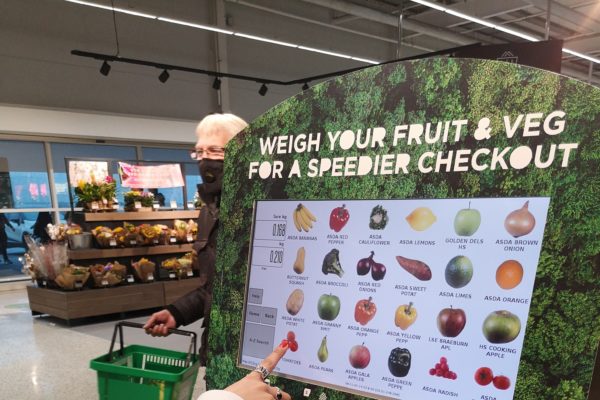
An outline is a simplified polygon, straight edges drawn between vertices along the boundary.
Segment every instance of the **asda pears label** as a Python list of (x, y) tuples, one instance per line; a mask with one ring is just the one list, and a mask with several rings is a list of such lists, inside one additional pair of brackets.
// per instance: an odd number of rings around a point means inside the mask
[(263, 359), (284, 339), (293, 340), (276, 373), (300, 380), (376, 398), (419, 399), (431, 400), (442, 398), (478, 399), (489, 371), (479, 369), (485, 366), (501, 376), (499, 385), (507, 388), (492, 390), (495, 399), (512, 399), (522, 348), (549, 202), (548, 198), (483, 198), (431, 200), (257, 201), (255, 211), (239, 364), (251, 368)]

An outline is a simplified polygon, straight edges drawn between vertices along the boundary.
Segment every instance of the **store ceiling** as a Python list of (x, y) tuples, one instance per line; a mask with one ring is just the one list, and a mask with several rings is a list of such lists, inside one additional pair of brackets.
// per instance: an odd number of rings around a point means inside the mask
[[(109, 77), (99, 75), (99, 61), (72, 56), (69, 52), (74, 49), (116, 55), (115, 20), (119, 40), (121, 56), (208, 70), (227, 69), (230, 73), (287, 81), (371, 64), (363, 61), (340, 57), (346, 55), (365, 60), (386, 61), (474, 43), (494, 44), (526, 41), (510, 34), (407, 0), (113, 0), (114, 6), (128, 12), (138, 12), (221, 28), (238, 33), (291, 43), (297, 47), (282, 46), (237, 35), (222, 35), (208, 30), (117, 12), (114, 20), (110, 11), (63, 0), (0, 0), (0, 15), (0, 103), (20, 104), (195, 120), (221, 107), (211, 77), (172, 70), (169, 81), (161, 84), (157, 79), (162, 70), (150, 67), (113, 63)], [(481, 19), (487, 24), (491, 24), (543, 39), (546, 31), (546, 0), (432, 0), (435, 4)], [(600, 0), (552, 0), (549, 38), (564, 40), (566, 47), (600, 60)], [(255, 82), (230, 80), (222, 89), (229, 87), (230, 105), (226, 108), (251, 119), (302, 89), (300, 84), (292, 87), (271, 85), (266, 96), (258, 96), (259, 85)], [(590, 61), (563, 53), (563, 73), (588, 81)], [(591, 82), (600, 87), (600, 64), (594, 64)], [(112, 0), (85, 0), (108, 7)], [(340, 53), (336, 56), (316, 52), (309, 49)], [(401, 14), (403, 22), (401, 31), (398, 26)]]
[[(375, 57), (363, 48), (357, 47), (352, 49), (352, 56), (369, 60), (382, 61), (473, 43), (493, 44), (525, 41), (518, 37), (410, 0), (222, 0), (228, 23), (221, 28), (234, 30), (239, 23), (229, 9), (245, 8), (268, 19), (273, 17), (305, 25), (307, 29), (317, 26), (347, 33), (349, 41), (355, 36), (394, 45), (395, 51)], [(546, 37), (564, 40), (565, 47), (592, 57), (600, 57), (600, 1), (594, 0), (431, 0), (434, 6), (438, 5), (542, 40)], [(186, 15), (194, 6), (188, 1), (155, 1), (113, 0), (114, 6), (127, 10), (161, 16)], [(564, 54), (563, 61), (566, 73), (582, 78), (588, 78), (591, 62), (569, 54)], [(335, 43), (327, 43), (326, 50), (347, 54), (347, 49), (337, 49)], [(263, 31), (265, 27), (249, 26), (245, 34)], [(279, 32), (270, 32), (267, 38), (276, 39), (283, 35)], [(111, 5), (109, 0), (97, 0), (93, 3)], [(600, 74), (600, 64), (596, 64), (596, 72), (591, 74)], [(550, 6), (550, 22), (546, 9)], [(400, 39), (402, 46), (396, 46)], [(283, 36), (294, 37), (288, 34)]]

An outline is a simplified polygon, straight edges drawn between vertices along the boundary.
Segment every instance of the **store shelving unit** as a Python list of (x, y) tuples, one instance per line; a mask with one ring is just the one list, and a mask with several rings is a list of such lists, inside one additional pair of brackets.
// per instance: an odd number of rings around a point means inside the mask
[[(78, 291), (64, 291), (32, 286), (27, 288), (30, 307), (33, 315), (48, 314), (66, 320), (68, 324), (73, 319), (154, 308), (168, 305), (181, 296), (200, 286), (200, 277), (180, 280), (158, 281), (151, 283), (138, 283), (106, 288), (87, 289)], [(186, 253), (192, 251), (192, 243), (140, 247), (70, 250), (69, 255), (71, 261), (90, 261), (104, 259), (157, 256)], [(90, 223), (104, 222), (108, 225), (115, 225), (127, 221), (159, 222), (164, 223), (178, 219), (196, 219), (199, 215), (199, 210), (184, 210), (182, 211), (122, 212), (104, 213), (85, 213), (77, 214), (75, 219), (87, 230), (91, 228)]]

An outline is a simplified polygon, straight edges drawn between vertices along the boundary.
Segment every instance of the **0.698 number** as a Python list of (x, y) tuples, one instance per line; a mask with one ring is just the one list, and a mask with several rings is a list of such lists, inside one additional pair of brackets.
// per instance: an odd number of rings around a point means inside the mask
[(275, 237), (284, 237), (286, 232), (286, 224), (273, 224), (272, 231), (272, 235)]

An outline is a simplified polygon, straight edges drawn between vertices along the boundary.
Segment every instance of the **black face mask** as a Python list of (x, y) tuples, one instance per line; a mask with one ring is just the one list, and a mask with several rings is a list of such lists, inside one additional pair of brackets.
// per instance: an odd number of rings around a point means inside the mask
[(202, 159), (199, 162), (200, 175), (203, 182), (198, 188), (201, 195), (217, 196), (221, 193), (223, 181), (223, 167), (224, 163), (223, 160)]

